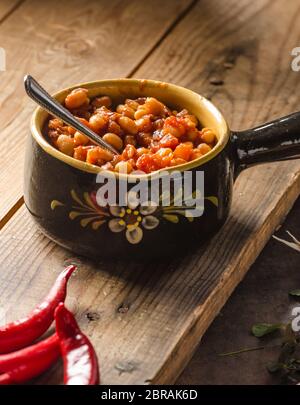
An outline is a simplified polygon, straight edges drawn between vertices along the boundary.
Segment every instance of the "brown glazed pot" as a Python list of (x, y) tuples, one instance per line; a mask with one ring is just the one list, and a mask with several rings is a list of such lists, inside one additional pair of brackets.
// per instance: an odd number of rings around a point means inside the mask
[[(175, 206), (171, 199), (170, 207), (133, 207), (129, 204), (124, 207), (98, 207), (95, 196), (99, 186), (95, 179), (101, 169), (63, 154), (52, 146), (43, 132), (43, 128), (50, 115), (39, 107), (33, 114), (31, 125), (31, 134), (28, 138), (25, 168), (25, 204), (33, 217), (46, 235), (57, 243), (78, 254), (93, 258), (105, 257), (109, 258), (124, 257), (135, 258), (168, 256), (185, 252), (186, 248), (204, 241), (218, 230), (226, 220), (230, 209), (233, 183), (240, 171), (251, 165), (266, 162), (296, 158), (300, 157), (300, 113), (296, 113), (250, 130), (239, 132), (231, 132), (224, 118), (215, 106), (206, 99), (190, 90), (171, 84), (151, 80), (117, 79), (80, 84), (56, 93), (55, 97), (61, 102), (74, 87), (86, 87), (89, 91), (89, 96), (108, 95), (117, 103), (129, 98), (152, 96), (157, 98), (174, 109), (186, 108), (198, 118), (202, 126), (212, 128), (218, 136), (218, 142), (214, 149), (206, 155), (193, 161), (167, 170), (171, 172), (178, 171), (204, 172), (204, 210), (201, 216), (193, 218), (186, 217), (185, 211)], [(117, 183), (127, 178), (124, 174), (118, 176)], [(150, 181), (150, 175), (143, 176)]]

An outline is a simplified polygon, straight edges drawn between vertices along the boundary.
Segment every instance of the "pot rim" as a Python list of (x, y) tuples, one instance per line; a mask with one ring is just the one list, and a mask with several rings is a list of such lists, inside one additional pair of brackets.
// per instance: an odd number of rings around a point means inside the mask
[[(225, 147), (229, 139), (230, 133), (229, 127), (224, 117), (217, 107), (207, 99), (193, 91), (177, 85), (155, 80), (127, 78), (113, 79), (92, 81), (78, 84), (72, 86), (55, 92), (52, 96), (61, 101), (71, 90), (80, 87), (86, 88), (90, 91), (98, 87), (117, 88), (120, 90), (120, 95), (122, 95), (122, 87), (131, 86), (144, 92), (147, 97), (147, 90), (155, 89), (164, 92), (168, 91), (179, 99), (184, 96), (194, 102), (197, 101), (204, 111), (214, 119), (217, 130), (218, 141), (215, 147), (208, 153), (202, 157), (180, 165), (161, 169), (147, 174), (138, 175), (139, 178), (153, 177), (164, 171), (172, 172), (175, 171), (183, 171), (192, 169), (201, 166), (216, 157)], [(49, 114), (44, 111), (41, 107), (37, 107), (34, 112), (31, 119), (31, 134), (36, 141), (44, 151), (53, 157), (79, 170), (90, 173), (106, 173), (108, 172), (95, 165), (78, 160), (61, 152), (49, 143), (43, 135), (43, 126)], [(137, 177), (137, 174), (127, 174), (123, 173), (109, 172), (121, 177)], [(204, 114), (198, 114), (193, 111), (201, 123), (201, 117)], [(126, 97), (125, 92), (123, 96)]]

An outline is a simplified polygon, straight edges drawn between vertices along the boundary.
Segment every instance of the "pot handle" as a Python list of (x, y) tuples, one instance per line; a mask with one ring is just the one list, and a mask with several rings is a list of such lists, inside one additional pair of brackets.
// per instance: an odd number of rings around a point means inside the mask
[(287, 116), (248, 130), (237, 132), (232, 132), (231, 138), (235, 155), (235, 161), (238, 163), (236, 168), (238, 172), (250, 166), (261, 163), (294, 159), (300, 158), (300, 111)]

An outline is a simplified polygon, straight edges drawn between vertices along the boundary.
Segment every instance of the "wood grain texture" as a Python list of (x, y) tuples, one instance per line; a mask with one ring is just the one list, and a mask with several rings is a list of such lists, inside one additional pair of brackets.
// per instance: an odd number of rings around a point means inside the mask
[[(222, 385), (282, 385), (284, 380), (279, 373), (269, 373), (265, 366), (275, 361), (278, 357), (280, 349), (276, 344), (276, 338), (263, 340), (255, 338), (250, 332), (251, 326), (259, 322), (266, 322), (271, 323), (285, 321), (290, 318), (293, 308), (299, 305), (287, 293), (299, 285), (300, 254), (295, 250), (271, 238), (243, 280), (239, 285), (205, 334), (193, 357), (175, 384), (191, 385), (195, 384)], [(276, 234), (279, 238), (288, 239), (287, 230), (296, 236), (300, 236), (300, 198), (298, 198), (287, 218)], [(272, 346), (266, 349), (230, 356), (220, 356), (221, 353), (227, 353), (241, 349), (254, 347), (261, 345)]]
[(4, 225), (20, 204), (22, 194), (24, 142), (29, 129), (29, 118), (35, 106), (29, 101), (23, 89), (23, 75), (30, 73), (44, 84), (50, 92), (71, 85), (85, 81), (126, 76), (140, 63), (172, 25), (191, 4), (193, 0), (168, 0), (161, 2), (157, 0), (142, 2), (135, 0), (126, 2), (119, 0), (94, 0), (87, 3), (77, 0), (60, 1), (56, 0), (47, 1), (27, 0), (0, 26), (1, 45), (7, 49), (7, 72), (1, 72), (0, 95), (0, 133), (2, 145), (0, 152), (1, 169), (0, 174), (0, 194), (5, 196), (0, 207), (0, 227)]
[[(0, 303), (9, 320), (25, 313), (42, 298), (63, 265), (71, 261), (80, 262), (79, 272), (71, 279), (69, 305), (75, 312), (80, 324), (95, 344), (102, 367), (102, 384), (173, 383), (186, 364), (203, 334), (257, 256), (276, 227), (281, 222), (300, 192), (300, 163), (295, 161), (262, 166), (243, 172), (236, 184), (231, 216), (221, 231), (211, 240), (192, 254), (181, 259), (144, 264), (136, 263), (102, 262), (95, 264), (79, 258), (70, 258), (70, 253), (53, 244), (38, 231), (23, 206), (0, 231), (1, 285)], [(217, 2), (205, 0), (199, 2), (173, 30), (147, 60), (134, 74), (139, 77), (158, 78), (187, 86), (208, 96), (227, 114), (230, 123), (236, 130), (291, 111), (299, 105), (299, 76), (290, 70), (290, 52), (298, 38), (299, 6), (297, 1), (290, 1), (288, 9), (283, 1), (235, 1)], [(58, 365), (36, 383), (59, 383), (61, 374), (61, 366)], [(221, 77), (225, 85), (217, 86), (210, 83), (215, 76)], [(225, 68), (224, 62), (232, 64), (231, 69)]]
[(0, 5), (0, 24), (13, 12), (14, 12), (17, 7), (22, 4), (24, 0), (1, 0)]
[[(241, 195), (236, 194), (231, 217), (220, 233), (208, 243), (189, 256), (182, 259), (144, 265), (133, 261), (129, 263), (105, 262), (94, 264), (80, 258), (70, 257), (69, 253), (42, 236), (23, 206), (0, 232), (0, 246), (1, 266), (0, 279), (1, 287), (0, 306), (7, 316), (6, 321), (23, 315), (42, 299), (55, 277), (64, 264), (74, 262), (79, 264), (79, 272), (72, 278), (69, 288), (68, 306), (74, 311), (81, 326), (93, 341), (100, 359), (103, 384), (124, 384), (173, 383), (190, 357), (200, 338), (257, 256), (271, 234), (290, 208), (300, 189), (300, 175), (288, 174), (289, 163), (284, 163), (279, 174), (275, 166), (268, 168), (267, 175), (260, 180), (261, 185), (253, 196), (256, 180), (250, 176), (241, 176), (236, 189)], [(61, 367), (59, 365), (36, 383), (59, 383), (61, 379)], [(253, 205), (249, 210), (249, 195), (252, 195)], [(88, 321), (91, 313), (97, 320)], [(261, 169), (253, 169), (255, 175)], [(266, 188), (270, 193), (266, 198)], [(281, 191), (277, 190), (280, 183)]]

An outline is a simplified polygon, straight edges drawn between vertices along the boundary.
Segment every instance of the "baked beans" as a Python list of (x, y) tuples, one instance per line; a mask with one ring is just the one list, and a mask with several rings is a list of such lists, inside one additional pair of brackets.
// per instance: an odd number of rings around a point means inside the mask
[(98, 134), (108, 143), (120, 152), (120, 156), (115, 156), (110, 152), (95, 144), (84, 135), (55, 118), (50, 119), (48, 123), (48, 134), (54, 146), (62, 152), (79, 160), (102, 167), (104, 169), (120, 172), (121, 171), (129, 173), (135, 170), (139, 170), (148, 173), (161, 169), (179, 165), (201, 157), (210, 152), (217, 142), (217, 138), (213, 130), (209, 128), (201, 128), (197, 118), (185, 109), (179, 111), (173, 111), (160, 101), (153, 97), (138, 98), (134, 100), (126, 98), (123, 103), (113, 107), (113, 103), (110, 97), (104, 95), (90, 100), (88, 96), (88, 90), (81, 88), (76, 88), (66, 97), (64, 103), (66, 108), (70, 111), (82, 122)]

